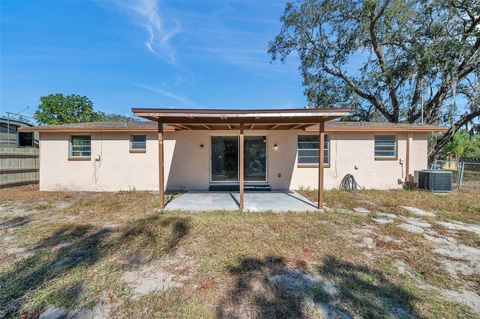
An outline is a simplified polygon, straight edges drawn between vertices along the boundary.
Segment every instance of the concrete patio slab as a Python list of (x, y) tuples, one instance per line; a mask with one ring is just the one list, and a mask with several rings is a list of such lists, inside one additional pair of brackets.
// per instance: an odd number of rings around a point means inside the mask
[(165, 210), (183, 210), (194, 211), (217, 210), (236, 210), (240, 209), (234, 198), (232, 194), (228, 192), (187, 192), (175, 198), (170, 202), (166, 205)]
[[(251, 192), (245, 193), (245, 211), (273, 211), (277, 212), (292, 211), (316, 211), (317, 209), (314, 203), (297, 193), (292, 191), (274, 191), (270, 192)], [(187, 192), (174, 199), (166, 205), (165, 210), (205, 211), (222, 210), (239, 210), (239, 192)]]

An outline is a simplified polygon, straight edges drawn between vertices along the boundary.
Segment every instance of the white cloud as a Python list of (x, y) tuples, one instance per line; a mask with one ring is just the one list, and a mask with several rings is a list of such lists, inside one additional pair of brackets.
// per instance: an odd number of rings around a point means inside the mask
[(187, 106), (191, 106), (195, 105), (195, 103), (187, 97), (180, 95), (178, 95), (174, 93), (163, 88), (155, 87), (140, 83), (130, 82), (133, 85), (159, 94), (172, 100), (179, 101), (182, 105)]
[(160, 9), (157, 0), (124, 0), (116, 2), (118, 6), (128, 14), (134, 18), (136, 22), (143, 26), (148, 35), (148, 37), (145, 43), (146, 48), (153, 54), (161, 58), (171, 64), (175, 64), (176, 60), (175, 51), (170, 43), (171, 38), (181, 31), (181, 29), (178, 23), (173, 27), (168, 28), (165, 26), (165, 22), (160, 12)]

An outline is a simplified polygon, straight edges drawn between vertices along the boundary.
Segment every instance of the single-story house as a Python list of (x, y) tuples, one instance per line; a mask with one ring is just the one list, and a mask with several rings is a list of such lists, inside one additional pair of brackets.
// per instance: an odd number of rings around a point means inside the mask
[(318, 189), (321, 207), (324, 188), (337, 188), (345, 175), (352, 174), (359, 185), (368, 189), (383, 189), (400, 188), (403, 181), (411, 179), (414, 171), (427, 168), (427, 137), (430, 132), (445, 131), (443, 127), (429, 125), (331, 121), (349, 114), (349, 109), (271, 109), (267, 110), (155, 109), (135, 109), (132, 113), (151, 121), (118, 123), (104, 122), (44, 126), (20, 129), (24, 131), (40, 132), (40, 190), (45, 191), (65, 190), (79, 191), (160, 190), (162, 208), (164, 191), (238, 189), (243, 206), (243, 191), (251, 189), (276, 190), (309, 188)]

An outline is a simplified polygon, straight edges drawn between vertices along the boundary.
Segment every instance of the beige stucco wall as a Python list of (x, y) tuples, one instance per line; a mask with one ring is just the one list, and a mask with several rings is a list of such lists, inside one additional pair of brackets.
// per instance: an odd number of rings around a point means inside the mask
[[(405, 178), (406, 170), (405, 164), (406, 160), (406, 144), (407, 134), (403, 133), (395, 134), (397, 138), (397, 154), (398, 158), (395, 160), (375, 160), (374, 153), (374, 133), (339, 133), (329, 135), (330, 141), (330, 167), (325, 168), (325, 189), (337, 188), (346, 174), (352, 174), (359, 185), (368, 189), (388, 189), (401, 187), (397, 180)], [(410, 157), (410, 174), (413, 174), (414, 170), (424, 169), (428, 166), (427, 153), (427, 133), (412, 134)], [(318, 178), (317, 168), (298, 168), (297, 166), (292, 177), (291, 188), (296, 189), (303, 187), (317, 188)]]
[[(158, 190), (158, 146), (155, 133), (147, 134), (147, 153), (129, 153), (129, 133), (92, 133), (92, 161), (68, 161), (69, 135), (62, 133), (42, 133), (40, 137), (40, 190), (51, 190), (115, 191), (132, 189), (141, 190)], [(397, 134), (398, 146), (398, 160), (386, 161), (375, 161), (374, 156), (374, 133), (334, 133), (328, 134), (330, 139), (330, 167), (325, 168), (325, 188), (336, 188), (346, 174), (353, 174), (360, 185), (367, 188), (385, 189), (401, 187), (396, 180), (405, 177), (405, 165), (400, 165), (400, 158), (405, 163), (406, 149), (406, 133)], [(189, 131), (169, 132), (165, 133), (165, 185), (168, 190), (208, 190), (210, 177), (210, 135), (236, 135), (231, 131), (204, 131)], [(318, 168), (297, 167), (296, 147), (298, 131), (247, 131), (247, 135), (267, 135), (268, 183), (275, 189), (297, 189), (302, 187), (317, 188)], [(427, 168), (427, 133), (412, 133), (410, 171)], [(279, 145), (275, 151), (273, 144)]]

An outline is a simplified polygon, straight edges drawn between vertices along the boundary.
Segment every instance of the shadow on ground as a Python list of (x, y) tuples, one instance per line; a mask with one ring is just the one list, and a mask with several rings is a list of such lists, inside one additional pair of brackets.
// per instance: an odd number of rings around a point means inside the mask
[(288, 267), (283, 257), (271, 256), (264, 259), (252, 258), (243, 258), (238, 264), (227, 269), (234, 278), (236, 284), (217, 307), (216, 314), (217, 318), (308, 318), (322, 316), (326, 318), (352, 318), (356, 317), (371, 318), (422, 318), (414, 309), (415, 297), (403, 288), (389, 281), (382, 273), (367, 267), (330, 257), (326, 257), (323, 261), (323, 265), (317, 268), (315, 273), (308, 272), (303, 267)]
[[(120, 254), (122, 258), (128, 258), (142, 250), (141, 248), (150, 247), (155, 253), (157, 257), (174, 251), (180, 242), (189, 232), (189, 219), (177, 217), (164, 217), (159, 214), (136, 221), (126, 228), (100, 228), (89, 225), (71, 225), (63, 226), (47, 237), (42, 239), (31, 249), (34, 255), (19, 260), (13, 264), (10, 270), (0, 275), (0, 317), (18, 317), (22, 312), (22, 308), (37, 290), (45, 287), (61, 277), (79, 267), (91, 267), (105, 258)], [(70, 286), (53, 292), (52, 299), (56, 300), (64, 307), (72, 309), (78, 304), (83, 288), (81, 277), (79, 282), (75, 282)], [(24, 316), (37, 316), (31, 313)]]
[(25, 225), (32, 221), (30, 216), (19, 216), (21, 217), (16, 217), (0, 222), (0, 229), (7, 229), (20, 227)]

